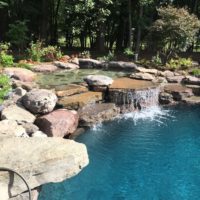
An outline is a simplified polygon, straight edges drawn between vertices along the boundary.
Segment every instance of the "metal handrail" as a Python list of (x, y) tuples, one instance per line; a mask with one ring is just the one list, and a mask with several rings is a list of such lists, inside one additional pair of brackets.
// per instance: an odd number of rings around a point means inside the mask
[(6, 171), (14, 173), (18, 175), (24, 182), (28, 190), (29, 196), (29, 200), (32, 200), (31, 191), (31, 190), (27, 182), (24, 177), (14, 170), (9, 168), (1, 167), (0, 166), (0, 171)]

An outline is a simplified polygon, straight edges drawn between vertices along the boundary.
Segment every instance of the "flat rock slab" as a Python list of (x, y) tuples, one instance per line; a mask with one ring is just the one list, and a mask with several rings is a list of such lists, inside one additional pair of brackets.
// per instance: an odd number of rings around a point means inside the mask
[(83, 108), (78, 111), (80, 118), (80, 126), (84, 126), (89, 127), (96, 124), (101, 123), (101, 122), (110, 120), (117, 116), (120, 112), (120, 109), (115, 106), (115, 104), (111, 103), (104, 103), (102, 104), (95, 104), (83, 107)]
[(191, 89), (192, 89), (192, 90), (194, 94), (194, 95), (199, 96), (200, 96), (200, 85), (186, 85), (186, 87), (187, 87)]
[(193, 96), (193, 94), (192, 89), (191, 89), (179, 84), (169, 84), (164, 87), (164, 91), (167, 93), (172, 94), (173, 98), (175, 101), (179, 101), (185, 99), (185, 98)]
[(155, 75), (157, 75), (159, 71), (156, 69), (150, 69), (142, 67), (137, 67), (136, 70), (136, 72), (147, 73)]
[(151, 88), (156, 88), (158, 85), (151, 82), (152, 81), (137, 80), (129, 78), (120, 78), (115, 80), (114, 80), (113, 84), (109, 87), (109, 90), (143, 90)]
[(184, 77), (185, 76), (180, 76), (182, 75), (178, 76), (175, 76), (167, 77), (167, 81), (170, 83), (181, 83)]
[(186, 76), (183, 80), (184, 83), (187, 84), (196, 85), (200, 85), (200, 78), (199, 78), (192, 76)]
[(185, 98), (183, 102), (185, 102), (185, 103), (193, 105), (200, 104), (200, 96), (191, 96), (193, 97)]
[(35, 120), (35, 116), (28, 111), (23, 108), (20, 107), (16, 105), (11, 105), (9, 106), (4, 109), (3, 110), (1, 114), (1, 119), (5, 119), (12, 120), (19, 122), (28, 122), (33, 123)]
[(154, 77), (153, 75), (148, 73), (138, 72), (139, 73), (134, 73), (130, 75), (130, 79), (131, 78), (139, 80), (143, 80), (152, 81), (155, 79), (155, 75)]
[(35, 80), (36, 78), (36, 74), (33, 72), (27, 69), (21, 68), (17, 68), (11, 67), (13, 68), (5, 68), (3, 72), (3, 73), (8, 75), (9, 76), (24, 82), (31, 82)]
[[(22, 138), (6, 137), (2, 137), (0, 141), (0, 159), (1, 167), (4, 167), (14, 169), (24, 177), (32, 189), (44, 184), (52, 182), (60, 182), (73, 176), (79, 173), (88, 163), (88, 156), (87, 151), (85, 145), (73, 141), (60, 138)], [(7, 193), (10, 191), (11, 197), (15, 195), (19, 194), (27, 190), (26, 186), (22, 180), (16, 175), (11, 179), (10, 174), (6, 172), (0, 171), (0, 183), (6, 185), (4, 189)]]
[(56, 86), (55, 88), (56, 94), (58, 97), (71, 96), (71, 95), (83, 93), (88, 91), (88, 88), (87, 87), (75, 84), (68, 84), (70, 85), (66, 85)]
[(32, 68), (33, 71), (38, 72), (43, 72), (41, 73), (49, 72), (53, 72), (59, 69), (58, 68), (58, 67), (53, 64), (47, 63), (41, 63), (43, 64), (36, 65), (35, 64)]
[(103, 94), (100, 92), (88, 92), (84, 93), (71, 96), (61, 98), (57, 103), (65, 108), (69, 109), (73, 109), (77, 110), (82, 107), (88, 104), (94, 103), (99, 101), (103, 100)]

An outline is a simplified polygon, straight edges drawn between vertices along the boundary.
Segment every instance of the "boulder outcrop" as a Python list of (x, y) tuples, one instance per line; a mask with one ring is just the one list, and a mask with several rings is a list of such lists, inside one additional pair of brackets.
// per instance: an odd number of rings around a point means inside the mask
[(58, 68), (58, 67), (52, 64), (48, 63), (43, 63), (45, 64), (36, 65), (35, 64), (32, 68), (33, 71), (38, 72), (43, 72), (41, 73), (49, 72), (53, 72), (59, 69)]
[(85, 58), (86, 59), (82, 58), (79, 58), (79, 62), (80, 68), (97, 68), (101, 66), (101, 62), (97, 60), (93, 59)]
[[(87, 151), (85, 145), (75, 142), (71, 140), (67, 140), (60, 138), (24, 138), (6, 137), (2, 137), (0, 141), (0, 159), (1, 167), (11, 168), (16, 171), (24, 177), (29, 184), (30, 188), (35, 188), (44, 184), (52, 182), (60, 182), (73, 176), (79, 173), (88, 163), (88, 158)], [(3, 186), (1, 188), (1, 200), (7, 200), (6, 196), (13, 197), (23, 192), (27, 191), (27, 188), (23, 181), (16, 175), (11, 173), (5, 172), (0, 171), (0, 182)], [(2, 195), (4, 193), (4, 198)]]

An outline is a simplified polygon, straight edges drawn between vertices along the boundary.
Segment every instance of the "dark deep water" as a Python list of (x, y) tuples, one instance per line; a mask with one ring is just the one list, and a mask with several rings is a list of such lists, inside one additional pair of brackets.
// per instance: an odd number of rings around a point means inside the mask
[(128, 115), (127, 116), (109, 123), (104, 124), (86, 132), (77, 139), (77, 141), (86, 144), (89, 153), (90, 163), (80, 174), (69, 180), (56, 184), (49, 184), (43, 187), (39, 200), (200, 200), (200, 107), (185, 107), (181, 106), (173, 108), (160, 110), (156, 108), (142, 114)]

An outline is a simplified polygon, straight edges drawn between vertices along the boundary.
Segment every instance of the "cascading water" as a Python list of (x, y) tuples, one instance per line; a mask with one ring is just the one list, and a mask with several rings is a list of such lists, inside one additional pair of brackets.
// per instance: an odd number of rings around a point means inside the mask
[(110, 95), (110, 101), (114, 103), (118, 106), (121, 107), (121, 111), (124, 113), (125, 112), (130, 112), (138, 109), (140, 110), (151, 106), (155, 106), (158, 105), (159, 88), (149, 88), (151, 89), (139, 90), (128, 90), (112, 91)]

